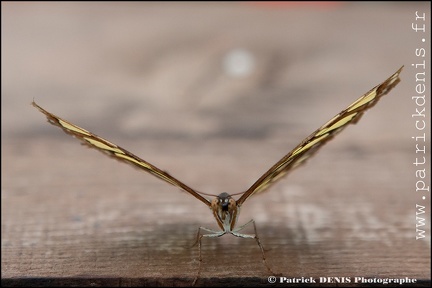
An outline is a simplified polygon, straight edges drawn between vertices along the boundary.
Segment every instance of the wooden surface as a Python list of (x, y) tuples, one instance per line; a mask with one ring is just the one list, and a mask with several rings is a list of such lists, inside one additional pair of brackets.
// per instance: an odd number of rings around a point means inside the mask
[[(416, 82), (410, 63), (417, 63), (414, 50), (422, 45), (418, 34), (410, 30), (416, 11), (430, 12), (430, 3), (306, 5), (201, 4), (117, 3), (2, 3), (2, 286), (189, 286), (196, 274), (198, 266), (198, 249), (192, 246), (199, 226), (217, 228), (209, 209), (192, 197), (151, 176), (88, 149), (46, 122), (42, 115), (29, 105), (33, 98), (44, 108), (120, 145), (175, 176), (197, 190), (212, 194), (241, 192), (248, 188), (259, 176), (310, 133), (375, 85), (384, 80), (405, 63), (401, 83), (356, 125), (350, 127), (325, 147), (305, 166), (292, 173), (266, 193), (249, 199), (242, 208), (239, 223), (254, 219), (270, 265), (274, 271), (288, 278), (330, 277), (405, 278), (418, 279), (418, 286), (430, 284), (430, 196), (415, 190), (415, 135), (415, 103), (411, 100)], [(204, 239), (202, 274), (197, 286), (268, 286), (266, 268), (262, 265), (260, 251), (254, 240), (225, 236), (217, 239)], [(223, 65), (226, 55), (243, 48), (252, 58), (253, 65), (243, 77), (235, 77)], [(416, 204), (425, 206), (426, 237), (416, 241)], [(374, 286), (370, 284), (348, 283), (352, 286)]]

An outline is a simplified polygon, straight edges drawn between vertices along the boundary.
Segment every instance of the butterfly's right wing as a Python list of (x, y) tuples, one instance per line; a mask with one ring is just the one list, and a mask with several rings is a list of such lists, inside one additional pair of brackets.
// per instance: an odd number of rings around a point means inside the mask
[(334, 117), (304, 140), (299, 145), (286, 155), (274, 165), (255, 182), (237, 201), (239, 206), (251, 196), (264, 191), (271, 185), (284, 176), (290, 171), (302, 164), (316, 152), (321, 147), (350, 124), (354, 124), (358, 122), (365, 111), (374, 106), (380, 98), (388, 93), (392, 88), (398, 84), (400, 80), (399, 75), (403, 67), (403, 65), (399, 70), (382, 83), (373, 88), (350, 105), (344, 110)]
[(177, 187), (187, 192), (208, 206), (211, 206), (210, 201), (206, 199), (196, 191), (164, 171), (151, 164), (119, 146), (69, 122), (64, 120), (57, 116), (47, 111), (38, 105), (33, 100), (32, 105), (38, 109), (47, 117), (49, 123), (59, 127), (66, 133), (82, 141), (86, 145), (102, 152), (111, 157), (139, 168), (163, 180), (168, 183)]

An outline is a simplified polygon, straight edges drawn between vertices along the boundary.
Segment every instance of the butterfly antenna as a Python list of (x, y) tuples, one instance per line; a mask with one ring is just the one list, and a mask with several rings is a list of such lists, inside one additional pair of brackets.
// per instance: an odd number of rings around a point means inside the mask
[[(196, 191), (197, 193), (208, 196), (217, 197), (218, 195), (206, 193), (202, 192)], [(234, 196), (243, 194), (245, 192), (237, 192), (239, 193), (230, 194), (230, 196)]]

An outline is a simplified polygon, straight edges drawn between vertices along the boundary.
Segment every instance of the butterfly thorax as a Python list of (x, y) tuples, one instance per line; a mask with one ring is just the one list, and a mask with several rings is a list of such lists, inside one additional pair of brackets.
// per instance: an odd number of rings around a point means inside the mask
[(235, 201), (228, 193), (224, 192), (215, 197), (211, 203), (211, 208), (219, 226), (223, 231), (229, 232), (233, 230), (235, 226), (238, 216), (240, 208)]

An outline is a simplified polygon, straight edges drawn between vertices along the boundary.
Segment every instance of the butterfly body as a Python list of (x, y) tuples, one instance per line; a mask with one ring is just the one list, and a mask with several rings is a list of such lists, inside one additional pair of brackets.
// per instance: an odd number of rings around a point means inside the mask
[(230, 232), (234, 230), (239, 215), (240, 209), (236, 202), (228, 193), (225, 192), (220, 194), (212, 200), (211, 205), (211, 209), (219, 227), (225, 232)]

